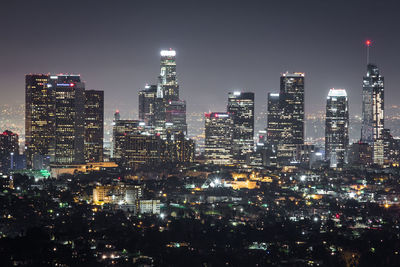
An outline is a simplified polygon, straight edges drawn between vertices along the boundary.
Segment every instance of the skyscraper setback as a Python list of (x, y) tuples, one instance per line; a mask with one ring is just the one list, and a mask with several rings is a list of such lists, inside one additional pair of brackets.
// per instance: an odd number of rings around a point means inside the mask
[(343, 168), (345, 161), (345, 154), (348, 147), (349, 139), (348, 131), (349, 125), (349, 121), (348, 102), (346, 90), (342, 89), (335, 89), (331, 88), (328, 94), (326, 108), (325, 138), (325, 156), (326, 160), (330, 162), (330, 167), (335, 168)]
[(86, 161), (92, 161), (103, 158), (102, 153), (103, 125), (103, 105), (104, 100), (101, 91), (85, 91), (85, 84), (81, 82), (80, 75), (50, 75), (40, 74), (38, 75), (26, 75), (26, 134), (27, 160), (28, 166), (38, 170), (44, 166), (35, 166), (34, 162), (45, 162), (44, 158), (48, 158), (51, 163), (58, 164), (63, 164), (82, 163)]
[(250, 92), (244, 92), (236, 91), (234, 92), (230, 92), (228, 96), (228, 102), (227, 111), (231, 116), (233, 121), (232, 144), (232, 152), (235, 163), (246, 163), (246, 155), (253, 152), (254, 146), (254, 139), (253, 141), (254, 133), (254, 93)]

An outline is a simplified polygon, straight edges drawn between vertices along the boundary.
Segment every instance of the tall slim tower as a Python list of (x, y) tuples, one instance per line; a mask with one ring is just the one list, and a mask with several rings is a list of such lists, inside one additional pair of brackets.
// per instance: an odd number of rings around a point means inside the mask
[[(362, 108), (362, 118), (361, 141), (367, 143), (373, 147), (373, 160), (374, 164), (383, 165), (384, 161), (384, 148), (382, 134), (384, 127), (384, 77), (380, 75), (379, 68), (375, 65), (368, 62), (366, 75), (363, 79)], [(367, 48), (369, 52), (370, 41), (367, 41)]]
[(172, 50), (163, 50), (160, 52), (161, 58), (160, 70), (159, 83), (158, 92), (158, 96), (163, 98), (167, 101), (172, 100), (179, 100), (179, 87), (177, 79), (176, 68), (176, 51)]
[(267, 144), (272, 147), (276, 149), (277, 145), (280, 144), (282, 131), (280, 121), (282, 115), (282, 111), (280, 107), (280, 97), (279, 93), (268, 93), (268, 103), (267, 110), (268, 108), (267, 121)]
[(348, 145), (349, 141), (348, 128), (349, 124), (348, 101), (347, 94), (345, 89), (337, 89), (331, 88), (328, 94), (326, 109), (325, 138), (325, 157), (330, 163), (330, 167), (335, 168), (342, 168), (345, 162), (345, 155)]
[(227, 110), (229, 114), (231, 114), (233, 122), (232, 150), (233, 155), (235, 163), (246, 163), (246, 154), (253, 152), (254, 146), (254, 139), (253, 141), (254, 133), (254, 92), (241, 92), (237, 91), (235, 92), (230, 92), (228, 96), (228, 103)]
[(41, 166), (34, 166), (34, 161), (35, 157), (40, 163), (46, 157), (50, 157), (54, 160), (55, 131), (54, 127), (55, 119), (55, 95), (52, 86), (49, 82), (50, 76), (46, 74), (30, 74), (25, 76), (25, 133), (26, 139), (25, 144), (26, 148), (27, 164), (28, 168), (36, 168), (40, 170)]
[(85, 162), (103, 162), (103, 151), (104, 129), (104, 91), (96, 90), (87, 90), (83, 93), (85, 93), (85, 138), (84, 142), (85, 148)]

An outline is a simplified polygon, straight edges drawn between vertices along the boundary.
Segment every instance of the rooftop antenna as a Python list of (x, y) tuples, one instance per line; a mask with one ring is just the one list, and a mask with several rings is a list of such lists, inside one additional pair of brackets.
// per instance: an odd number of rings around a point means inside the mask
[(372, 42), (370, 41), (372, 40), (367, 40), (365, 43), (367, 47), (367, 66), (369, 63), (370, 56), (370, 52), (369, 50)]

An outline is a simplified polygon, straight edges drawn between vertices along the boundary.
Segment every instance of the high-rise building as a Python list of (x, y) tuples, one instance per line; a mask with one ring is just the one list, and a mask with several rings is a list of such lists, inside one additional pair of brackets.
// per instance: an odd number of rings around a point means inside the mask
[(232, 144), (233, 122), (231, 114), (224, 112), (214, 112), (210, 113), (205, 113), (205, 153), (206, 163), (219, 164), (217, 165), (233, 164), (232, 148)]
[(166, 124), (166, 129), (171, 131), (174, 133), (182, 133), (186, 135), (187, 131), (186, 116), (186, 101), (182, 100), (178, 100), (174, 101), (171, 100), (167, 103), (166, 108), (165, 118)]
[(165, 143), (159, 135), (135, 134), (127, 134), (122, 141), (121, 157), (120, 164), (125, 167), (132, 168), (141, 165), (156, 166), (164, 161), (163, 153), (165, 150)]
[(147, 126), (148, 125), (154, 126), (155, 124), (155, 109), (157, 94), (157, 85), (146, 85), (144, 90), (139, 91), (139, 120), (145, 122)]
[[(80, 75), (50, 75), (38, 74), (36, 75), (26, 75), (26, 144), (27, 164), (29, 168), (38, 169), (48, 166), (49, 162), (55, 164), (68, 164), (83, 163), (85, 160), (85, 142), (90, 143), (96, 143), (98, 159), (102, 158), (100, 150), (102, 146), (102, 124), (100, 120), (102, 117), (102, 103), (93, 103), (103, 97), (98, 91), (88, 92), (91, 97), (87, 102), (85, 95), (85, 85), (81, 80)], [(93, 124), (85, 141), (85, 123), (95, 120), (97, 120), (96, 126)], [(91, 145), (86, 148), (94, 149)], [(89, 109), (84, 109), (86, 104)], [(96, 110), (98, 105), (100, 110)]]
[(15, 162), (16, 159), (19, 154), (19, 139), (18, 135), (10, 131), (7, 130), (2, 133), (0, 133), (0, 172), (4, 173), (8, 172), (11, 169), (16, 165)]
[(168, 102), (171, 100), (179, 100), (179, 87), (177, 79), (176, 66), (176, 51), (172, 50), (163, 50), (160, 52), (161, 58), (160, 71), (158, 89), (158, 97), (164, 98)]
[(94, 90), (87, 90), (83, 93), (85, 93), (85, 138), (84, 142), (85, 148), (85, 162), (103, 162), (103, 152), (104, 130), (104, 91)]
[(27, 167), (36, 169), (36, 166), (33, 166), (34, 161), (34, 157), (39, 158), (44, 158), (48, 157), (54, 160), (55, 130), (55, 95), (52, 86), (49, 82), (50, 76), (46, 74), (30, 74), (25, 77), (26, 86), (25, 89), (25, 141), (27, 161)]
[(268, 137), (272, 144), (277, 143), (277, 161), (279, 165), (283, 165), (290, 164), (291, 161), (295, 159), (296, 146), (304, 143), (304, 73), (287, 73), (282, 74), (280, 80), (280, 91), (279, 96), (276, 94), (270, 94), (269, 96), (271, 115), (271, 123), (269, 126)]
[(161, 57), (160, 74), (158, 78), (157, 93), (156, 97), (154, 100), (154, 124), (156, 131), (162, 135), (165, 139), (165, 130), (173, 131), (174, 134), (181, 132), (186, 133), (187, 129), (186, 118), (186, 102), (179, 99), (179, 85), (177, 80), (176, 65), (176, 52), (173, 50), (162, 50), (160, 53)]
[(61, 74), (56, 76), (50, 76), (50, 83), (54, 91), (55, 97), (55, 154), (54, 163), (61, 164), (82, 163), (85, 161), (84, 156), (84, 128), (85, 118), (84, 114), (85, 110), (85, 95), (84, 97), (85, 86), (83, 82), (81, 82), (80, 75), (65, 75)]
[(283, 112), (281, 109), (279, 93), (268, 93), (267, 118), (267, 130), (266, 128), (267, 133), (266, 142), (266, 164), (269, 166), (276, 166), (277, 164), (278, 149), (278, 145), (280, 145), (282, 140), (281, 137), (283, 129), (281, 123), (281, 117), (283, 116)]
[(232, 145), (232, 152), (235, 163), (246, 163), (246, 155), (254, 151), (254, 93), (250, 92), (241, 92), (237, 91), (235, 92), (230, 92), (228, 96), (228, 101), (227, 112), (231, 115), (233, 122)]
[(335, 168), (343, 168), (345, 161), (346, 153), (349, 142), (349, 133), (348, 135), (349, 122), (348, 101), (347, 94), (345, 89), (337, 89), (331, 88), (328, 94), (326, 109), (325, 134), (325, 159), (330, 162), (330, 167)]
[[(114, 120), (113, 133), (113, 157), (117, 162), (121, 162), (123, 160), (125, 151), (127, 150), (126, 144), (128, 143), (127, 140), (128, 136), (140, 134), (144, 129), (144, 123), (137, 120), (119, 120)], [(116, 115), (119, 119), (119, 111)]]
[(373, 156), (372, 156), (374, 164), (383, 165), (384, 161), (384, 146), (382, 136), (382, 132), (384, 128), (384, 77), (380, 75), (380, 72), (377, 66), (372, 64), (367, 64), (367, 73), (363, 80), (363, 90), (362, 97), (363, 101), (362, 106), (362, 119), (361, 142), (367, 143), (372, 146)]

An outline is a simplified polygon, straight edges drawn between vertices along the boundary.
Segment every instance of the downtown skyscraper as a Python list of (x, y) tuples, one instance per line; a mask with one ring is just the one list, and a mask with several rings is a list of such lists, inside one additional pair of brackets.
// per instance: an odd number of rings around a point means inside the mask
[(87, 90), (84, 92), (85, 98), (85, 137), (84, 142), (85, 150), (85, 162), (103, 162), (104, 123), (104, 91), (96, 90)]
[[(27, 163), (27, 167), (32, 167), (35, 165), (40, 169), (39, 165), (43, 165), (44, 158), (48, 158), (49, 162), (51, 156), (54, 160), (55, 131), (55, 110), (54, 91), (50, 82), (50, 76), (46, 74), (31, 74), (25, 76), (25, 82), (26, 86), (25, 91), (25, 140)], [(39, 162), (36, 164), (33, 162)]]
[(328, 94), (326, 108), (325, 135), (325, 158), (329, 163), (331, 168), (344, 168), (346, 153), (349, 142), (349, 120), (348, 101), (347, 94), (345, 89), (337, 89), (331, 88)]
[(146, 123), (146, 125), (154, 125), (155, 123), (155, 113), (157, 94), (157, 85), (146, 85), (144, 89), (139, 91), (139, 120), (140, 120)]
[(372, 156), (374, 164), (383, 165), (384, 161), (384, 144), (383, 140), (384, 118), (384, 77), (380, 75), (379, 68), (373, 64), (367, 64), (367, 72), (365, 77), (363, 77), (362, 104), (362, 118), (361, 141), (372, 146), (373, 155)]
[(187, 134), (186, 113), (186, 102), (179, 97), (179, 86), (177, 78), (176, 65), (176, 51), (171, 49), (169, 50), (162, 50), (160, 53), (161, 57), (160, 70), (160, 74), (158, 78), (157, 91), (157, 96), (155, 100), (155, 127), (161, 130), (162, 134), (166, 131), (169, 131), (173, 133), (182, 133)]
[(294, 160), (297, 146), (304, 144), (304, 73), (290, 73), (286, 72), (281, 75), (280, 80), (280, 94), (268, 94), (268, 113), (267, 136), (267, 142), (276, 155), (278, 165), (285, 165), (289, 164)]
[(210, 164), (223, 165), (228, 165), (233, 163), (232, 147), (233, 123), (232, 115), (228, 113), (224, 112), (213, 112), (205, 114), (205, 153), (206, 163)]
[(228, 93), (228, 102), (227, 111), (231, 116), (233, 121), (232, 144), (232, 151), (234, 162), (242, 164), (246, 162), (246, 156), (254, 150), (254, 139), (253, 141), (254, 133), (254, 92), (244, 92), (236, 91)]
[[(85, 91), (85, 85), (81, 80), (80, 75), (66, 75), (62, 74), (56, 75), (40, 74), (38, 75), (26, 75), (26, 145), (27, 163), (28, 167), (36, 169), (44, 168), (47, 163), (66, 165), (102, 159), (103, 122), (103, 106), (104, 99), (100, 91)], [(90, 153), (85, 153), (85, 148), (90, 150)]]

